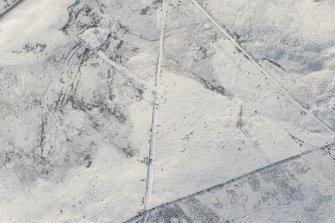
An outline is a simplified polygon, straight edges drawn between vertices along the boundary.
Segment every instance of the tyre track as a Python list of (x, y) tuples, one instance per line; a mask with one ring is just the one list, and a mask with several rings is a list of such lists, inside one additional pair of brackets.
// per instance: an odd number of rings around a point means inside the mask
[(144, 83), (131, 72), (126, 68), (110, 59), (109, 59), (107, 55), (101, 51), (99, 51), (98, 50), (97, 55), (106, 62), (110, 64), (113, 67), (122, 73), (128, 76), (128, 78), (132, 79), (138, 83), (145, 87), (149, 87)]
[(257, 151), (259, 155), (261, 155), (263, 159), (268, 163), (266, 164), (271, 164), (272, 162), (262, 149), (256, 140), (254, 140), (254, 139), (250, 134), (245, 128), (241, 128), (239, 129), (241, 133), (251, 144)]
[(147, 211), (151, 202), (152, 193), (154, 176), (154, 167), (156, 143), (157, 119), (158, 113), (159, 99), (158, 90), (160, 86), (160, 79), (161, 71), (163, 56), (164, 47), (165, 27), (167, 10), (166, 9), (166, 2), (163, 0), (161, 4), (161, 8), (160, 27), (160, 33), (159, 48), (157, 66), (155, 77), (153, 94), (154, 96), (154, 100), (152, 106), (151, 136), (148, 154), (147, 171), (146, 185), (144, 199), (144, 214), (141, 222), (147, 222)]

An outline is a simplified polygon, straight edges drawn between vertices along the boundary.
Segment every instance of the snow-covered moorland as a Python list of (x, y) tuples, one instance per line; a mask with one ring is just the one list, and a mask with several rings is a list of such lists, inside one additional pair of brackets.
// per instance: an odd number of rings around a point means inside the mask
[(335, 222), (335, 173), (335, 47), (335, 2), (331, 0), (265, 1), (229, 0), (225, 1), (205, 0), (57, 0), (28, 0), (18, 1), (0, 0), (0, 11), (0, 223), (51, 222), (234, 222)]

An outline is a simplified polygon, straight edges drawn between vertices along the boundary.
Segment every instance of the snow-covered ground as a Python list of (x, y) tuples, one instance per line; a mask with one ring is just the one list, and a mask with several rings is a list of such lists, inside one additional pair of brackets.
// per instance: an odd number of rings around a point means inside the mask
[(335, 99), (334, 2), (305, 0), (294, 1), (265, 1), (125, 0), (73, 0), (43, 1), (39, 0), (5, 1), (1, 2), (0, 28), (0, 186), (0, 222), (107, 222), (334, 222), (335, 176), (333, 172), (335, 161)]
[(23, 0), (1, 0), (0, 3), (0, 14), (1, 16), (5, 14), (5, 13), (10, 11), (10, 10), (14, 8), (15, 5), (22, 1)]
[[(273, 75), (280, 82), (282, 86), (290, 91), (297, 101), (308, 108), (320, 119), (335, 131), (335, 118), (334, 109), (335, 85), (334, 81), (335, 57), (335, 24), (334, 26), (335, 15), (333, 10), (335, 6), (335, 2), (330, 0), (306, 0), (292, 1), (288, 0), (278, 1), (260, 1), (229, 0), (220, 2), (213, 0), (202, 0), (198, 2), (222, 25), (227, 28), (252, 55), (273, 67), (273, 64), (278, 65), (273, 68), (267, 68), (268, 72), (275, 68)], [(283, 70), (288, 72), (278, 71), (278, 66)]]

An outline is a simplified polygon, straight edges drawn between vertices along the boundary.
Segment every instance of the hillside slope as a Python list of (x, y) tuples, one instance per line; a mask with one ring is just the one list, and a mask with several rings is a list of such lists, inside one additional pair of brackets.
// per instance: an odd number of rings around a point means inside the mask
[(0, 7), (5, 12), (0, 18), (0, 171), (2, 178), (0, 185), (0, 222), (198, 222), (333, 222), (335, 176), (333, 172), (334, 165), (335, 117), (334, 40), (335, 26), (332, 20), (335, 7), (332, 1), (313, 1), (301, 0), (292, 4), (288, 1), (236, 1), (120, 0), (66, 0), (52, 1), (27, 0), (23, 1), (2, 1)]

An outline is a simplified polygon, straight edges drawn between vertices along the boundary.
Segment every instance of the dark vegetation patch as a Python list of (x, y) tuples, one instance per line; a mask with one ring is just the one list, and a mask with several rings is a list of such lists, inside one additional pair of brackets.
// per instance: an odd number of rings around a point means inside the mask
[(321, 151), (322, 151), (324, 155), (328, 155), (328, 156), (332, 157), (333, 160), (335, 160), (335, 142), (330, 144), (329, 144), (325, 146), (321, 147)]
[(284, 67), (282, 66), (277, 62), (267, 58), (263, 58), (263, 60), (265, 60), (269, 62), (275, 66), (285, 71), (286, 71)]
[(213, 84), (200, 77), (198, 77), (198, 78), (200, 82), (201, 83), (202, 83), (205, 88), (215, 92), (224, 96), (227, 96), (227, 92), (225, 88), (221, 85), (219, 85)]
[(36, 151), (26, 151), (21, 148), (13, 146), (1, 151), (0, 154), (0, 168), (4, 168), (15, 172), (23, 184), (24, 183), (30, 183), (35, 181), (39, 178), (57, 182), (61, 181), (66, 175), (68, 169), (78, 166), (91, 167), (93, 155), (95, 153), (96, 149), (93, 142), (91, 146), (70, 144), (67, 149), (56, 151), (58, 150), (50, 150), (42, 156)]
[(15, 50), (11, 52), (18, 54), (23, 53), (30, 53), (37, 54), (43, 52), (47, 46), (45, 45), (47, 44), (35, 43), (37, 44), (27, 43), (22, 47), (23, 48), (19, 50)]

